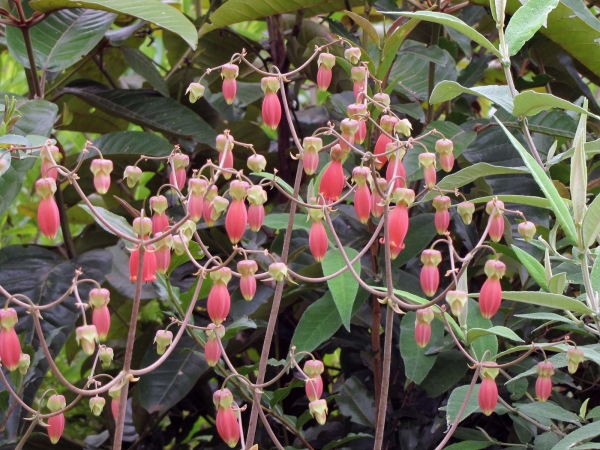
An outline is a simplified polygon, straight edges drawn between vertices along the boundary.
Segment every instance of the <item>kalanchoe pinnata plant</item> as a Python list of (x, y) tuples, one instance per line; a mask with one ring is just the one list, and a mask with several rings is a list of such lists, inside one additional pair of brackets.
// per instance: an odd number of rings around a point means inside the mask
[[(598, 158), (588, 141), (598, 140), (598, 130), (586, 121), (599, 119), (591, 93), (598, 90), (599, 33), (593, 26), (598, 8), (575, 0), (546, 8), (498, 2), (487, 5), (402, 3), (357, 5), (326, 2), (316, 7), (285, 2), (252, 1), (251, 21), (239, 23), (239, 1), (181, 3), (112, 1), (109, 13), (96, 4), (13, 0), (0, 13), (2, 91), (12, 90), (0, 107), (0, 259), (0, 373), (4, 402), (0, 447), (28, 448), (31, 437), (76, 447), (85, 437), (111, 435), (101, 446), (115, 450), (162, 442), (166, 446), (256, 448), (322, 448), (325, 443), (377, 450), (402, 448), (406, 442), (436, 450), (486, 441), (502, 447), (561, 448), (591, 444), (598, 438), (592, 407), (598, 388), (599, 291)], [(454, 42), (455, 31), (475, 41)], [(204, 405), (211, 394), (216, 408)]]

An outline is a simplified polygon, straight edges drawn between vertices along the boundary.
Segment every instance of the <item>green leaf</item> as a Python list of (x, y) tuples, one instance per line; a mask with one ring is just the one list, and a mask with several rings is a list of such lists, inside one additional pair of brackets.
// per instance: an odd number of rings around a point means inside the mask
[(468, 330), (467, 335), (467, 341), (472, 342), (481, 337), (490, 335), (494, 335), (502, 337), (518, 342), (524, 342), (516, 333), (509, 328), (502, 326), (494, 326), (487, 329), (476, 328), (472, 328)]
[(289, 396), (293, 388), (305, 387), (305, 381), (294, 378), (285, 388), (281, 388), (274, 391), (272, 397), (269, 402), (271, 408), (275, 406)]
[[(484, 162), (480, 162), (460, 170), (457, 172), (446, 176), (438, 183), (438, 187), (443, 190), (459, 188), (483, 177), (487, 176), (513, 174), (519, 174), (528, 173), (527, 169), (523, 168), (496, 166)], [(436, 195), (440, 195), (436, 192), (430, 192), (424, 197), (423, 201), (431, 201)], [(493, 197), (489, 197), (491, 200)]]
[(510, 56), (515, 55), (532, 36), (546, 23), (548, 14), (558, 5), (559, 0), (531, 0), (526, 3), (517, 10), (513, 15), (505, 31), (506, 43)]
[(336, 398), (340, 411), (345, 416), (350, 417), (351, 421), (360, 425), (366, 426), (371, 428), (375, 428), (375, 402), (370, 392), (366, 390), (364, 386), (357, 378), (353, 376), (345, 382)]
[(548, 291), (549, 289), (546, 281), (545, 270), (544, 266), (528, 253), (513, 244), (511, 247), (515, 253), (519, 260), (527, 270), (530, 275), (543, 290)]
[(552, 205), (552, 209), (571, 244), (577, 245), (577, 235), (573, 221), (565, 204), (551, 180), (547, 176), (543, 169), (539, 166), (535, 160), (504, 126), (499, 120), (498, 123), (505, 133), (515, 148), (520, 154), (525, 164), (538, 185)]
[(94, 10), (99, 10), (136, 17), (168, 30), (180, 36), (194, 49), (197, 47), (198, 37), (195, 27), (183, 14), (173, 7), (158, 0), (129, 0), (125, 1), (113, 0), (31, 0), (29, 4), (33, 9), (42, 12), (51, 12), (58, 9), (69, 8), (84, 8)]
[(432, 92), (429, 100), (430, 104), (435, 104), (450, 100), (462, 94), (470, 94), (479, 97), (484, 97), (497, 104), (508, 112), (512, 112), (513, 108), (513, 99), (510, 90), (508, 86), (499, 86), (493, 85), (468, 88), (462, 86), (456, 82), (452, 81), (442, 81), (436, 85)]
[(127, 62), (131, 69), (148, 81), (154, 88), (164, 96), (169, 98), (169, 89), (164, 79), (151, 59), (137, 49), (125, 46), (120, 47)]
[(582, 230), (584, 245), (588, 248), (592, 245), (600, 233), (600, 195), (598, 195), (592, 202), (584, 216)]
[[(138, 131), (119, 131), (105, 134), (94, 140), (93, 145), (101, 150), (104, 155), (132, 155), (163, 156), (167, 156), (173, 151), (173, 147), (167, 140), (156, 134)], [(90, 153), (88, 157), (94, 157), (95, 153)]]
[[(263, 225), (267, 227), (279, 230), (286, 230), (289, 220), (289, 213), (272, 213), (267, 215), (266, 215), (264, 220)], [(302, 229), (309, 232), (311, 227), (311, 223), (307, 220), (307, 216), (303, 214), (295, 214), (294, 220), (293, 229)]]
[(4, 167), (0, 166), (0, 178), (10, 169), (12, 160), (11, 156), (11, 152), (5, 151), (7, 150), (1, 147), (0, 148), (0, 160), (4, 161)]
[(535, 402), (533, 403), (513, 405), (517, 410), (529, 416), (558, 420), (566, 422), (574, 422), (579, 423), (580, 419), (576, 414), (568, 411), (552, 402)]
[(322, 448), (322, 450), (331, 450), (340, 446), (348, 442), (364, 438), (372, 438), (373, 436), (368, 434), (362, 433), (350, 433), (341, 439), (335, 441), (331, 441)]
[(380, 47), (380, 39), (376, 29), (371, 23), (362, 16), (351, 11), (346, 11), (343, 12), (348, 15), (353, 21), (357, 23), (370, 38), (376, 43), (377, 47)]
[(389, 13), (390, 15), (395, 14), (403, 16), (418, 18), (418, 19), (440, 24), (454, 29), (463, 34), (475, 42), (494, 53), (498, 58), (502, 57), (501, 53), (497, 50), (495, 46), (482, 35), (464, 22), (456, 17), (448, 14), (428, 11), (420, 11), (411, 13), (407, 12)]
[(420, 385), (420, 386), (426, 390), (428, 396), (433, 398), (438, 397), (451, 388), (461, 380), (468, 371), (468, 363), (465, 357), (459, 351), (451, 350), (439, 353), (434, 365)]
[(594, 422), (594, 423), (586, 425), (570, 433), (562, 439), (554, 446), (552, 450), (568, 450), (576, 444), (588, 439), (590, 439), (600, 435), (600, 422)]
[[(458, 413), (466, 397), (469, 387), (468, 385), (463, 385), (453, 390), (448, 400), (446, 411), (446, 420), (449, 428), (456, 420), (458, 416)], [(467, 404), (466, 408), (460, 419), (462, 421), (475, 412), (479, 411), (478, 396), (480, 384), (475, 385)], [(507, 410), (499, 403), (494, 411), (498, 414), (504, 414)]]
[[(585, 152), (584, 147), (586, 139), (586, 128), (587, 114), (581, 114), (574, 142), (574, 147), (575, 151), (571, 160), (570, 190), (573, 208), (573, 215), (577, 230), (582, 225), (586, 209), (587, 196), (587, 172)], [(587, 109), (587, 99), (584, 102), (584, 109)], [(581, 239), (582, 243), (585, 243), (585, 235)]]
[(505, 291), (502, 296), (503, 300), (517, 301), (518, 302), (537, 305), (555, 309), (568, 310), (574, 312), (586, 314), (592, 314), (592, 310), (583, 303), (575, 299), (563, 295), (539, 292), (528, 291), (524, 292), (512, 291)]
[[(426, 355), (427, 348), (420, 348), (415, 341), (415, 327), (416, 313), (410, 310), (402, 319), (400, 330), (400, 354), (404, 362), (405, 373), (406, 377), (417, 384), (421, 384), (433, 367), (439, 353), (430, 355)], [(431, 324), (431, 342), (435, 342), (442, 338), (444, 326), (441, 321), (433, 321)]]
[[(251, 175), (257, 176), (271, 180), (275, 179), (277, 184), (285, 190), (289, 195), (293, 195), (293, 188), (286, 182), (279, 177), (273, 174), (266, 172), (254, 173), (254, 171)], [(298, 195), (299, 200), (303, 203), (302, 197)]]
[(171, 98), (167, 98), (152, 90), (117, 89), (111, 90), (100, 84), (81, 81), (77, 81), (60, 90), (62, 93), (75, 95), (94, 107), (114, 116), (125, 119), (137, 125), (150, 128), (174, 138), (191, 139), (198, 142), (213, 146), (216, 138), (216, 132), (199, 116), (192, 111)]
[[(345, 272), (327, 281), (328, 286), (345, 328), (350, 332), (350, 319), (352, 315), (353, 306), (358, 290), (359, 285), (349, 269)], [(347, 265), (338, 249), (330, 249), (326, 254), (324, 259), (321, 263), (324, 275), (329, 276)], [(344, 251), (350, 260), (354, 259), (359, 253), (352, 248), (344, 247)], [(360, 276), (361, 264), (360, 257), (352, 266)]]
[(484, 449), (493, 445), (496, 445), (496, 442), (492, 441), (482, 441), (468, 440), (453, 444), (444, 448), (447, 450), (479, 450)]
[[(164, 363), (150, 373), (142, 376), (137, 386), (140, 391), (139, 395), (141, 406), (150, 414), (157, 412), (161, 414), (167, 411), (188, 394), (202, 374), (209, 369), (208, 365), (199, 355), (203, 350), (191, 337), (184, 335), (178, 343), (176, 347)], [(153, 363), (159, 358), (154, 345), (149, 345), (140, 367), (146, 367)]]
[(506, 203), (514, 203), (523, 205), (539, 207), (542, 208), (551, 209), (552, 207), (551, 203), (545, 198), (541, 197), (536, 197), (520, 195), (499, 195), (495, 196), (489, 196), (470, 200), (475, 204), (482, 203), (486, 203), (496, 198)]
[[(574, 139), (577, 126), (577, 123), (564, 110), (552, 109), (554, 110), (543, 111), (529, 118), (527, 124), (530, 131), (558, 137), (564, 137), (570, 139)], [(498, 110), (495, 115), (508, 128), (521, 129), (521, 124), (518, 119), (509, 113), (503, 110)]]
[[(489, 355), (493, 357), (498, 353), (498, 341), (495, 335), (491, 334), (491, 335), (481, 337), (471, 344), (471, 351), (479, 361), (487, 351), (489, 351)], [(474, 328), (485, 329), (493, 328), (491, 320), (487, 319), (482, 316), (478, 303), (472, 299), (468, 299), (467, 329), (470, 330)]]
[(530, 313), (526, 314), (516, 314), (515, 317), (528, 319), (533, 320), (556, 321), (565, 323), (574, 324), (572, 320), (554, 313)]
[(97, 206), (94, 208), (102, 219), (98, 218), (94, 214), (86, 204), (80, 204), (79, 207), (88, 212), (101, 227), (109, 233), (114, 234), (106, 225), (105, 222), (123, 234), (136, 239), (136, 235), (132, 227), (125, 218), (109, 211), (104, 208)]
[(600, 292), (600, 257), (596, 256), (590, 275), (592, 287), (595, 292)]
[(560, 272), (560, 273), (553, 275), (548, 282), (548, 287), (550, 292), (556, 294), (563, 294), (566, 284), (566, 272)]
[[(52, 72), (59, 72), (80, 61), (82, 57), (90, 52), (101, 40), (116, 18), (115, 14), (89, 9), (71, 9), (58, 11), (48, 16), (39, 24), (31, 28), (31, 39), (36, 66), (40, 69)], [(26, 47), (20, 29), (16, 27), (7, 27), (6, 32), (7, 44), (12, 56), (24, 67), (30, 68)], [(25, 3), (26, 14), (31, 16), (32, 10)]]
[(390, 68), (397, 54), (398, 50), (407, 37), (411, 32), (420, 22), (420, 20), (413, 18), (408, 21), (396, 29), (385, 41), (383, 51), (384, 58), (378, 68), (378, 76), (381, 80)]
[(514, 107), (512, 114), (516, 116), (530, 116), (552, 108), (559, 108), (591, 116), (597, 119), (600, 119), (600, 117), (591, 113), (580, 107), (568, 101), (547, 93), (540, 93), (530, 90), (518, 94), (514, 99)]
[(207, 24), (203, 25), (199, 33), (200, 36), (219, 28), (242, 22), (252, 21), (262, 19), (266, 17), (278, 14), (292, 13), (298, 10), (302, 9), (305, 17), (311, 17), (321, 14), (346, 9), (348, 4), (355, 5), (362, 3), (357, 0), (352, 0), (349, 2), (342, 0), (296, 0), (292, 2), (283, 2), (271, 0), (229, 0), (210, 15), (210, 20), (212, 24)]
[[(392, 268), (397, 269), (406, 264), (414, 257), (420, 254), (437, 234), (434, 221), (434, 214), (420, 214), (410, 218), (408, 232), (405, 241), (405, 246), (396, 259), (392, 261)], [(382, 247), (381, 251), (384, 255), (384, 250)]]

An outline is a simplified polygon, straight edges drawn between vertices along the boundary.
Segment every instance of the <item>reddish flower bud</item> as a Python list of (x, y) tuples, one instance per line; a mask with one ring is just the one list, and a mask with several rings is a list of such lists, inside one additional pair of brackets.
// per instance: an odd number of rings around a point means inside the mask
[(173, 335), (171, 331), (167, 330), (157, 330), (154, 342), (157, 344), (157, 351), (158, 355), (163, 355), (168, 347), (172, 344), (173, 339)]
[[(394, 178), (394, 188), (401, 188), (405, 187), (406, 175), (405, 168), (402, 161), (402, 158), (405, 152), (404, 150), (400, 150), (400, 158), (395, 154), (391, 154), (389, 158), (389, 162), (386, 169), (386, 179), (389, 184)], [(392, 150), (398, 146), (395, 142), (392, 142), (386, 146), (386, 151)]]
[(214, 206), (213, 201), (216, 197), (218, 193), (218, 188), (214, 184), (207, 192), (204, 198), (203, 215), (206, 224), (210, 227), (215, 224), (212, 218), (212, 214), (214, 210)]
[(233, 200), (230, 205), (228, 212), (227, 212), (225, 224), (226, 230), (232, 244), (237, 244), (242, 238), (248, 222), (248, 214), (243, 200)]
[(457, 205), (457, 211), (466, 225), (469, 225), (472, 221), (473, 214), (475, 210), (475, 206), (472, 202), (468, 201), (464, 201)]
[(573, 374), (577, 371), (579, 364), (583, 362), (585, 358), (583, 350), (575, 347), (570, 347), (567, 352), (567, 356), (568, 368), (569, 373)]
[(42, 161), (41, 172), (42, 178), (51, 178), (55, 180), (57, 179), (58, 172), (56, 167), (52, 167), (62, 160), (62, 156), (58, 147), (52, 144), (49, 139), (40, 151), (40, 157)]
[(200, 178), (190, 178), (188, 181), (188, 211), (190, 215), (190, 219), (197, 223), (202, 218), (204, 201), (204, 196), (207, 190), (207, 180)]
[(173, 169), (170, 174), (170, 184), (175, 185), (181, 192), (186, 184), (186, 168), (189, 164), (189, 158), (187, 155), (180, 153), (176, 153), (172, 155), (172, 168)]
[(431, 336), (431, 325), (418, 322), (415, 325), (415, 341), (420, 348), (425, 348), (428, 344), (430, 340)]
[(432, 189), (436, 184), (436, 155), (433, 153), (429, 153), (425, 152), (420, 154), (418, 158), (419, 164), (423, 169), (425, 185), (428, 189)]
[(210, 367), (214, 367), (219, 361), (221, 357), (221, 347), (216, 337), (211, 339), (207, 339), (204, 351), (205, 351), (205, 358), (207, 363)]
[[(156, 257), (152, 248), (147, 248), (144, 254), (144, 258), (142, 270), (142, 277), (144, 282), (151, 282), (156, 281), (157, 262)], [(139, 249), (135, 248), (131, 252), (129, 264), (130, 274), (130, 282), (136, 282), (139, 265)]]
[(385, 93), (382, 92), (374, 94), (373, 99), (376, 103), (375, 106), (379, 111), (383, 111), (385, 110), (390, 106), (391, 102), (390, 96)]
[(118, 416), (119, 408), (119, 402), (120, 402), (118, 398), (117, 399), (113, 398), (111, 401), (111, 412), (114, 419), (115, 420), (117, 420)]
[(455, 159), (453, 154), (451, 153), (445, 153), (440, 155), (440, 161), (442, 169), (446, 172), (448, 172), (452, 171), (454, 164)]
[(309, 409), (310, 413), (317, 421), (321, 425), (325, 425), (326, 421), (328, 409), (326, 400), (322, 399), (318, 400), (309, 402)]
[(263, 172), (266, 167), (267, 163), (266, 159), (263, 155), (259, 154), (254, 154), (249, 156), (247, 160), (247, 166), (251, 171), (256, 173)]
[(450, 172), (452, 169), (454, 164), (453, 145), (452, 141), (446, 138), (437, 140), (435, 145), (435, 149), (440, 155), (440, 161), (442, 168), (445, 172)]
[[(157, 268), (157, 272), (161, 274), (165, 274), (170, 266), (171, 258), (171, 250), (174, 245), (173, 237), (169, 235), (164, 238), (164, 239), (157, 242), (156, 247), (154, 253), (156, 260)], [(157, 233), (157, 237), (163, 234), (161, 233)]]
[(281, 119), (282, 114), (281, 105), (278, 97), (276, 93), (272, 92), (267, 92), (264, 98), (262, 106), (262, 114), (263, 120), (269, 129), (273, 130), (277, 129), (279, 123)]
[(486, 416), (490, 416), (494, 412), (496, 405), (498, 401), (498, 389), (494, 379), (492, 378), (484, 377), (480, 386), (478, 396), (478, 400), (479, 406), (481, 410)]
[(339, 198), (345, 185), (345, 177), (341, 160), (333, 159), (323, 174), (319, 187), (319, 191), (327, 201), (334, 201)]
[(123, 179), (125, 179), (129, 188), (133, 188), (141, 179), (143, 174), (142, 170), (136, 166), (127, 166), (125, 170), (124, 169)]
[(488, 278), (484, 283), (481, 289), (479, 299), (479, 305), (482, 316), (489, 319), (493, 317), (499, 309), (502, 299), (502, 292), (500, 280), (494, 277), (495, 278)]
[(304, 170), (307, 175), (311, 175), (315, 173), (318, 167), (319, 161), (319, 156), (318, 154), (322, 147), (322, 142), (321, 138), (315, 137), (306, 137), (303, 141), (303, 149), (302, 156), (303, 166)]
[(350, 118), (358, 121), (358, 129), (354, 136), (355, 142), (359, 144), (363, 143), (366, 137), (367, 133), (366, 119), (367, 111), (367, 105), (362, 103), (357, 103), (355, 104), (350, 104), (347, 109), (347, 113)]
[(169, 220), (165, 212), (160, 213), (155, 213), (152, 218), (152, 231), (155, 236), (159, 233), (165, 233), (169, 228)]
[(343, 151), (349, 151), (355, 140), (354, 136), (358, 130), (359, 125), (357, 120), (347, 118), (342, 120), (340, 124), (341, 136), (339, 143)]
[(451, 205), (451, 199), (446, 196), (441, 195), (435, 197), (432, 203), (436, 211), (434, 218), (435, 225), (437, 230), (438, 234), (443, 235), (448, 229), (450, 221), (450, 215), (448, 210)]
[(310, 377), (316, 377), (321, 375), (324, 371), (324, 365), (322, 361), (318, 360), (309, 360), (305, 362), (303, 369), (306, 374)]
[(41, 199), (38, 208), (38, 224), (41, 232), (49, 239), (53, 240), (57, 235), (60, 224), (59, 212), (58, 207), (53, 196), (50, 196), (44, 199)]
[(424, 265), (421, 270), (420, 279), (421, 286), (427, 297), (433, 297), (439, 286), (439, 271), (437, 267), (441, 261), (442, 257), (440, 252), (436, 250), (429, 250), (429, 249), (422, 252), (421, 260)]
[(63, 412), (54, 416), (49, 417), (47, 420), (48, 427), (47, 430), (48, 435), (52, 444), (56, 444), (60, 439), (64, 431), (65, 425), (65, 418)]
[(94, 159), (91, 164), (90, 169), (94, 176), (94, 185), (97, 192), (102, 195), (106, 193), (110, 187), (111, 182), (110, 175), (113, 169), (113, 163), (111, 160), (103, 159)]
[(262, 186), (257, 185), (247, 189), (247, 197), (250, 204), (248, 211), (248, 221), (250, 228), (253, 232), (258, 232), (262, 226), (264, 221), (265, 215), (264, 203), (266, 202), (268, 198), (266, 193)]
[(322, 65), (318, 68), (317, 77), (317, 86), (320, 91), (326, 91), (330, 85), (332, 80), (332, 69), (328, 68)]
[(536, 227), (534, 223), (529, 221), (524, 221), (518, 225), (518, 231), (519, 233), (523, 238), (526, 242), (531, 242), (531, 241), (535, 235), (536, 231)]
[(312, 222), (309, 234), (309, 248), (313, 256), (317, 262), (322, 262), (327, 252), (328, 248), (328, 238), (326, 230), (321, 220), (317, 220)]
[(7, 329), (3, 327), (0, 331), (0, 361), (11, 372), (18, 368), (21, 355), (21, 343), (13, 327)]
[(231, 144), (225, 147), (223, 151), (220, 151), (219, 160), (219, 167), (226, 170), (222, 172), (223, 177), (227, 180), (231, 179), (232, 173), (228, 170), (233, 169), (233, 164), (234, 160), (233, 155), (233, 138), (231, 138)]
[(238, 443), (240, 436), (240, 431), (236, 412), (234, 411), (232, 406), (225, 408), (218, 408), (216, 418), (216, 426), (220, 437), (229, 447), (234, 448)]
[(409, 224), (408, 207), (403, 203), (398, 203), (390, 213), (389, 216), (389, 226), (390, 246), (391, 258), (394, 259), (398, 256), (400, 252), (404, 247), (404, 240), (407, 234)]
[(243, 260), (238, 262), (237, 267), (238, 271), (241, 275), (240, 284), (240, 289), (244, 299), (248, 301), (252, 300), (256, 292), (257, 288), (257, 284), (254, 275), (257, 272), (258, 268), (256, 261), (252, 260)]
[(95, 350), (95, 343), (98, 339), (98, 333), (95, 325), (85, 325), (76, 328), (76, 338), (77, 344), (81, 345), (84, 352), (88, 355), (92, 355)]
[(213, 279), (214, 283), (209, 294), (207, 302), (207, 309), (210, 317), (213, 322), (218, 325), (225, 321), (230, 311), (230, 296), (227, 285), (231, 277), (231, 271), (227, 268), (223, 268), (216, 272), (211, 272), (211, 279)]
[(321, 376), (316, 376), (305, 380), (305, 391), (308, 398), (310, 402), (316, 401), (320, 399), (322, 395), (323, 391), (323, 381)]
[(381, 133), (378, 138), (376, 142), (374, 150), (375, 160), (375, 164), (377, 169), (381, 169), (386, 163), (388, 158), (385, 155), (388, 144), (392, 143), (392, 138), (385, 133)]
[(357, 67), (353, 67), (351, 70), (351, 78), (354, 84), (353, 87), (353, 92), (356, 100), (358, 101), (362, 100), (359, 97), (360, 93), (365, 91), (366, 75), (366, 68), (362, 66)]
[(108, 306), (104, 305), (93, 309), (92, 318), (92, 322), (96, 329), (98, 333), (98, 340), (101, 341), (107, 340), (106, 339), (110, 329), (111, 320), (110, 316), (110, 312)]
[(547, 361), (542, 361), (537, 364), (536, 371), (539, 375), (536, 381), (535, 390), (538, 401), (543, 402), (547, 401), (550, 396), (552, 392), (552, 380), (551, 378), (554, 373), (554, 366), (551, 362)]
[(232, 405), (234, 400), (231, 392), (228, 388), (224, 388), (218, 390), (213, 393), (213, 402), (216, 408), (224, 408), (222, 409), (228, 408)]
[(236, 79), (239, 73), (239, 66), (232, 64), (226, 64), (222, 66), (221, 75), (223, 79), (222, 88), (222, 92), (227, 104), (231, 105), (235, 99), (237, 87), (236, 84)]
[[(382, 216), (385, 208), (383, 199), (379, 193), (379, 192), (374, 186), (372, 194), (372, 199), (371, 212), (374, 218), (378, 218)], [(387, 189), (387, 182), (384, 178), (379, 178), (375, 181), (379, 186), (381, 192), (385, 193)]]
[(489, 235), (493, 242), (499, 242), (503, 235), (505, 226), (503, 214), (504, 212), (504, 203), (499, 200), (495, 199), (488, 202), (486, 206), (486, 211), (490, 216), (489, 221), (490, 219)]

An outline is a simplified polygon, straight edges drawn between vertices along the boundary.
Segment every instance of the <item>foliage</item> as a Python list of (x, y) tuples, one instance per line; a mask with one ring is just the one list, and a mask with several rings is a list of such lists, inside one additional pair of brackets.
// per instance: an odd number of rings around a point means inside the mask
[[(63, 414), (67, 423), (58, 448), (220, 449), (241, 423), (244, 448), (368, 449), (421, 448), (483, 449), (493, 446), (522, 446), (536, 449), (597, 448), (600, 437), (599, 362), (600, 221), (599, 140), (600, 9), (581, 0), (474, 0), (470, 2), (262, 0), (0, 0), (0, 296), (7, 301), (1, 319), (0, 448), (23, 448), (46, 446)], [(106, 340), (85, 340), (83, 325), (100, 325), (92, 288), (108, 288), (110, 329)], [(163, 235), (140, 233), (140, 222), (156, 213), (153, 196), (166, 196), (168, 224)], [(386, 135), (391, 143), (385, 150), (403, 163), (376, 168), (379, 140)], [(164, 243), (171, 258), (159, 273), (146, 275), (143, 265), (158, 259)], [(265, 221), (245, 217), (235, 200), (264, 206)], [(198, 198), (194, 182), (217, 191), (200, 191), (203, 220), (189, 221)], [(9, 350), (17, 346), (30, 367), (14, 371)], [(107, 401), (102, 414), (91, 414), (88, 397), (98, 394)], [(366, 140), (354, 143), (357, 132), (346, 132), (352, 121), (365, 121)], [(57, 171), (56, 191), (49, 194), (38, 183)], [(365, 191), (384, 200), (367, 204), (367, 218), (360, 215)], [(343, 194), (328, 196), (341, 166)], [(69, 408), (53, 408), (50, 399), (62, 394)], [(318, 137), (324, 150), (311, 154), (309, 137)], [(221, 387), (231, 390), (235, 406), (223, 403)], [(111, 364), (100, 364), (107, 348), (115, 354)], [(19, 319), (13, 331), (8, 307), (14, 307)], [(249, 276), (242, 269), (245, 260), (257, 262)], [(323, 384), (323, 394), (307, 398), (319, 382)], [(366, 113), (348, 113), (355, 104), (364, 104)], [(222, 428), (231, 407), (234, 427)], [(441, 139), (453, 141), (449, 155)], [(490, 299), (501, 294), (499, 310)], [(323, 363), (322, 375), (310, 373)], [(97, 167), (112, 166), (105, 176)]]

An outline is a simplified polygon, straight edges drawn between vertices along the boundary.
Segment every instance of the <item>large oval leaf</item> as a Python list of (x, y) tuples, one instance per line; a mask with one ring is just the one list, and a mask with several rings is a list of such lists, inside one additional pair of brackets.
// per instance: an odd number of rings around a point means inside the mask
[(179, 35), (194, 49), (196, 48), (198, 39), (196, 29), (192, 23), (180, 12), (176, 9), (158, 0), (129, 0), (125, 1), (115, 0), (32, 0), (29, 5), (37, 11), (45, 12), (49, 12), (65, 8), (83, 8), (106, 11), (119, 14), (123, 14), (139, 18), (152, 23)]

